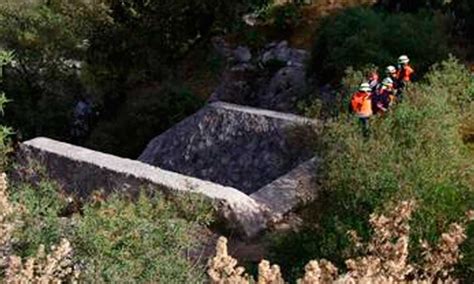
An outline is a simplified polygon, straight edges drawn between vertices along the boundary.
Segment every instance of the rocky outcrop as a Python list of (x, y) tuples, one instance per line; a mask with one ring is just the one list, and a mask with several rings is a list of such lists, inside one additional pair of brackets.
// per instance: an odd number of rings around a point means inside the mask
[(296, 49), (289, 47), (287, 41), (283, 41), (279, 43), (269, 43), (261, 53), (259, 59), (262, 63), (267, 64), (273, 61), (278, 61), (283, 63), (287, 66), (293, 66), (304, 67), (307, 62), (309, 58), (309, 54), (307, 51), (300, 49)]
[(279, 111), (297, 113), (297, 102), (306, 95), (309, 88), (306, 76), (306, 62), (309, 58), (309, 53), (304, 50), (296, 49), (289, 47), (286, 41), (278, 43), (272, 43), (268, 45), (255, 56), (253, 56), (247, 47), (240, 46), (233, 49), (224, 41), (220, 38), (216, 38), (213, 42), (216, 52), (224, 58), (229, 67), (222, 73), (221, 83), (216, 89), (209, 99), (210, 102), (221, 101)]
[(247, 194), (253, 193), (261, 187), (293, 169), (301, 163), (311, 158), (313, 153), (309, 147), (302, 147), (293, 139), (302, 139), (291, 134), (298, 127), (302, 127), (311, 133), (313, 121), (299, 116), (222, 103), (214, 103), (204, 108), (194, 115), (188, 118), (163, 134), (152, 140), (139, 158), (140, 161), (172, 171), (236, 188)]

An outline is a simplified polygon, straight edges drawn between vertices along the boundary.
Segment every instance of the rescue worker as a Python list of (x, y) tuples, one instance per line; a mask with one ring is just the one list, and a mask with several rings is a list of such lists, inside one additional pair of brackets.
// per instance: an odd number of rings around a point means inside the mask
[[(392, 81), (392, 87), (391, 85), (392, 92), (391, 97), (390, 95), (392, 105), (394, 103), (396, 99), (401, 99), (401, 95), (403, 91), (402, 88), (403, 85), (398, 78), (398, 72), (395, 66), (390, 65), (386, 68), (386, 72), (387, 78), (391, 79)], [(386, 87), (390, 86), (386, 83)], [(386, 81), (389, 82), (389, 80)]]
[(399, 86), (397, 96), (398, 100), (401, 101), (403, 100), (403, 94), (406, 88), (407, 84), (413, 80), (414, 70), (409, 64), (410, 60), (407, 55), (403, 55), (398, 58), (398, 64), (397, 77), (399, 84)]
[(370, 71), (368, 78), (368, 82), (372, 90), (372, 92), (375, 92), (378, 87), (380, 83), (379, 79), (379, 75), (376, 71), (372, 71), (371, 73)]
[(373, 113), (376, 114), (381, 113), (386, 113), (391, 105), (394, 99), (394, 95), (393, 80), (390, 78), (385, 78), (382, 82), (381, 86), (377, 91), (372, 97), (372, 105)]
[(358, 117), (360, 122), (362, 126), (363, 134), (366, 138), (369, 134), (369, 124), (368, 119), (373, 115), (372, 106), (372, 96), (371, 92), (372, 90), (369, 83), (362, 83), (359, 88), (358, 92), (354, 93), (351, 99), (351, 108), (354, 114)]
[(414, 73), (414, 70), (409, 63), (410, 59), (405, 55), (403, 55), (398, 58), (398, 68), (397, 79), (406, 84), (407, 83), (412, 81)]
[(394, 66), (391, 65), (386, 68), (386, 73), (387, 77), (393, 80), (394, 84), (394, 88), (396, 87), (395, 84), (397, 83), (398, 79), (398, 72), (395, 66)]

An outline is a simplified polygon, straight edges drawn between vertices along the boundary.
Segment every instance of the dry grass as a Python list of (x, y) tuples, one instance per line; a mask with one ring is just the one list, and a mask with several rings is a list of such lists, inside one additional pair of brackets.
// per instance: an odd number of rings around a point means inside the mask
[[(413, 202), (403, 202), (386, 216), (382, 214), (373, 214), (370, 219), (370, 223), (373, 229), (372, 239), (366, 244), (362, 243), (360, 238), (355, 231), (348, 232), (354, 242), (354, 246), (363, 256), (346, 260), (347, 272), (340, 276), (336, 267), (330, 262), (326, 260), (317, 261), (313, 260), (306, 265), (304, 277), (298, 280), (297, 284), (356, 283), (459, 283), (450, 276), (454, 265), (461, 259), (460, 246), (466, 239), (465, 228), (469, 222), (474, 220), (474, 211), (468, 212), (465, 218), (458, 223), (452, 224), (448, 232), (442, 234), (439, 243), (433, 247), (423, 240), (425, 261), (423, 265), (409, 264), (409, 240), (410, 230), (409, 221), (415, 206)], [(208, 273), (212, 283), (225, 284), (242, 284), (253, 283), (253, 279), (246, 274), (243, 268), (237, 265), (237, 261), (227, 254), (227, 240), (222, 236), (218, 242), (216, 249), (216, 256), (210, 260)], [(281, 276), (280, 269), (277, 265), (270, 266), (264, 259), (259, 266), (258, 284), (279, 284), (284, 282)]]
[(23, 261), (19, 256), (9, 256), (8, 265), (6, 272), (6, 283), (58, 283), (69, 282), (74, 283), (79, 277), (79, 270), (74, 265), (72, 260), (73, 250), (68, 240), (63, 239), (59, 245), (60, 246), (51, 246), (51, 253), (46, 255), (44, 246), (40, 246), (36, 256)]
[(0, 275), (4, 274), (6, 283), (51, 283), (74, 282), (79, 276), (79, 270), (73, 264), (72, 258), (73, 254), (73, 250), (68, 240), (63, 239), (59, 245), (51, 247), (51, 254), (46, 254), (44, 246), (40, 246), (35, 257), (31, 257), (24, 261), (21, 257), (12, 255), (12, 234), (19, 220), (14, 219), (19, 215), (21, 208), (16, 208), (10, 203), (7, 189), (8, 185), (6, 176), (3, 172), (0, 176), (0, 271)]
[(11, 221), (11, 216), (13, 212), (13, 207), (10, 203), (8, 199), (7, 184), (6, 176), (4, 173), (0, 175), (0, 269), (4, 268), (6, 264), (7, 258), (10, 252), (11, 248), (11, 236), (14, 227)]

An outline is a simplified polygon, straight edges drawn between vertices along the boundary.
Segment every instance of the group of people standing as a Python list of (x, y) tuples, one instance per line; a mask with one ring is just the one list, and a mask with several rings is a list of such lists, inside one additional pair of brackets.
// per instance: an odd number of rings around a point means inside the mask
[(398, 58), (398, 63), (397, 67), (391, 65), (386, 68), (386, 77), (380, 82), (378, 72), (371, 72), (368, 77), (366, 82), (364, 82), (359, 86), (359, 90), (352, 96), (349, 108), (351, 112), (355, 114), (359, 119), (363, 127), (364, 136), (369, 134), (369, 118), (374, 115), (386, 113), (395, 102), (401, 102), (403, 99), (403, 93), (408, 83), (412, 81), (414, 73), (414, 69), (410, 65), (410, 60), (407, 55), (403, 55)]

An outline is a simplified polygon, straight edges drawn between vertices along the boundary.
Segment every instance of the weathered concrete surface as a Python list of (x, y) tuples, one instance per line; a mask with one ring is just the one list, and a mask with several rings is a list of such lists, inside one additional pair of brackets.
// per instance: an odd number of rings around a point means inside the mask
[(249, 196), (264, 206), (268, 209), (268, 214), (272, 221), (277, 222), (281, 220), (283, 216), (306, 202), (314, 200), (317, 196), (317, 189), (316, 174), (318, 170), (318, 159), (316, 157), (300, 165), (285, 175), (275, 180)]
[(237, 188), (245, 193), (250, 194), (311, 158), (313, 154), (311, 147), (303, 147), (293, 140), (302, 138), (292, 136), (292, 131), (296, 128), (305, 128), (307, 133), (313, 131), (313, 125), (317, 122), (299, 116), (218, 102), (209, 105), (161, 135), (152, 140), (139, 158), (140, 161), (172, 171), (210, 181), (223, 185)]
[(158, 190), (170, 193), (195, 193), (200, 194), (218, 203), (219, 212), (229, 226), (245, 236), (252, 237), (265, 228), (266, 224), (259, 204), (245, 194), (234, 188), (227, 187), (171, 172), (137, 161), (129, 160), (79, 147), (45, 138), (36, 138), (22, 144), (19, 154), (19, 160), (25, 164), (33, 160), (45, 166), (50, 177), (58, 181), (65, 190), (73, 191), (81, 196), (85, 196), (98, 189), (103, 189), (109, 192), (116, 191), (130, 194), (137, 193), (140, 189), (151, 190)]

